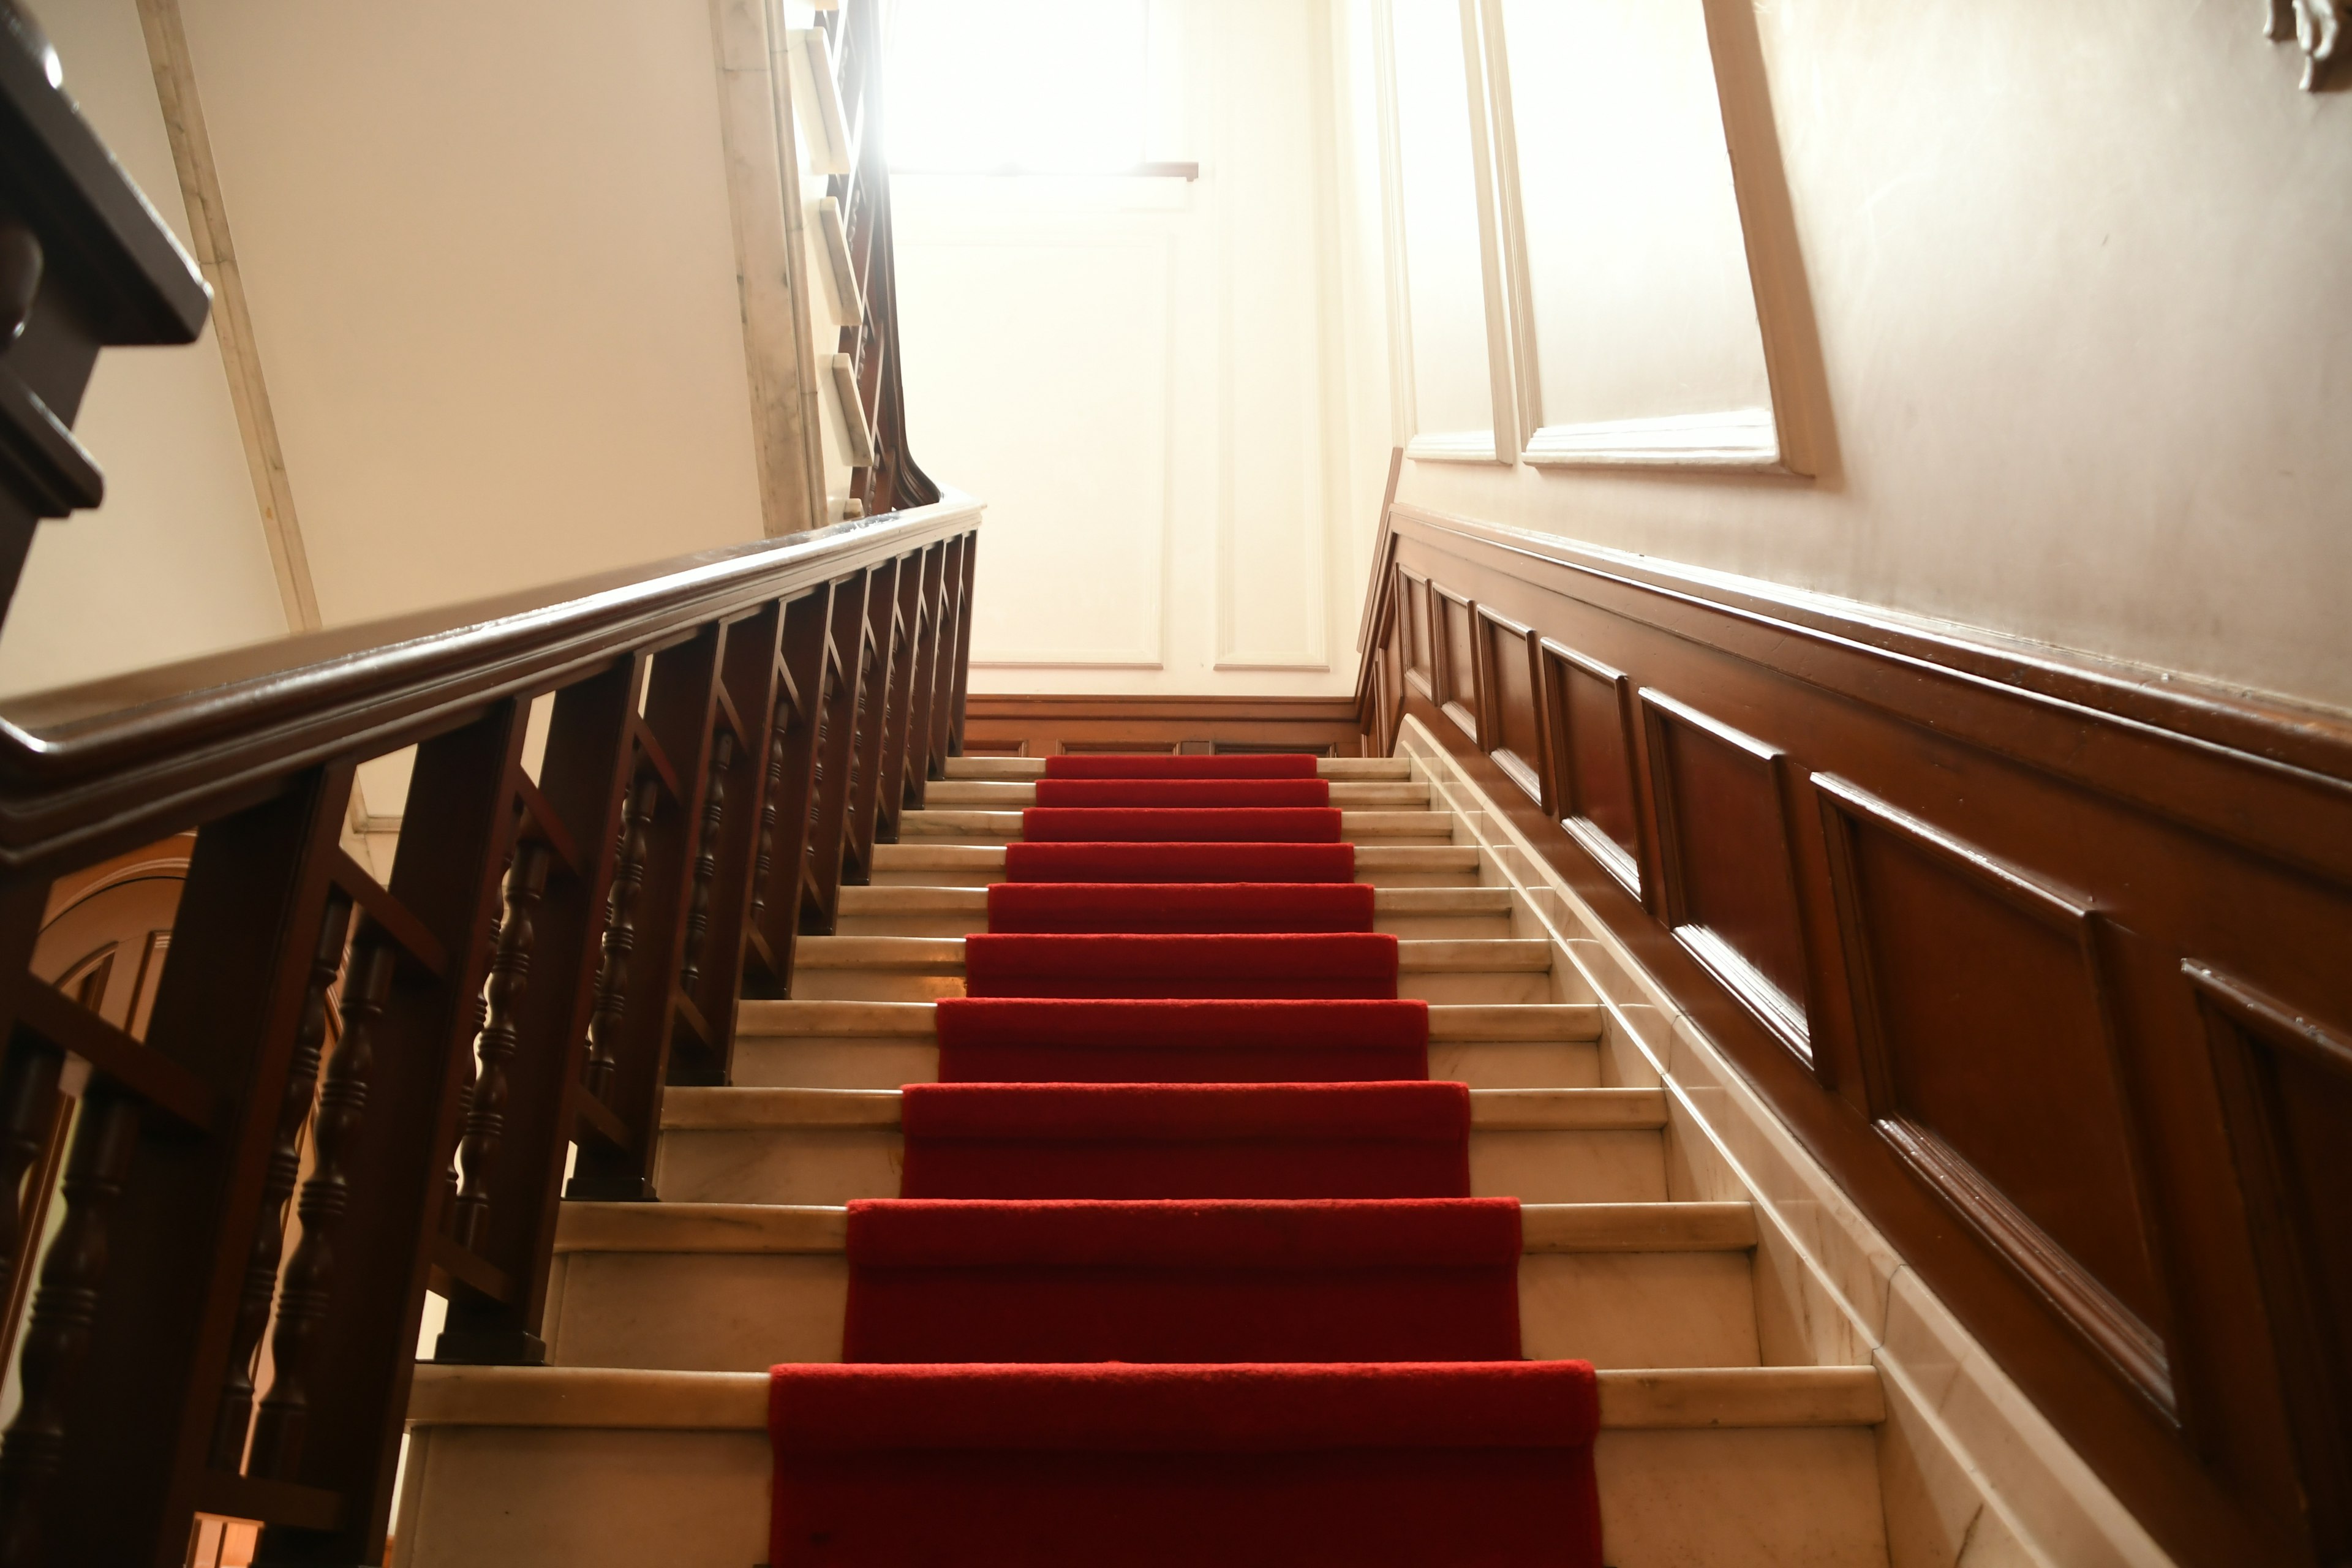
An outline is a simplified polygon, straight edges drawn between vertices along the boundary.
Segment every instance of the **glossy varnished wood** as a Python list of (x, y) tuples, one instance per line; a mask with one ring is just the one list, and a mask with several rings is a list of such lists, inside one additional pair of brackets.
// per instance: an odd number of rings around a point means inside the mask
[[(1814, 601), (1399, 505), (1385, 531), (1359, 688), (1367, 737), (1391, 746), (1404, 715), (1419, 719), (1598, 915), (1758, 1084), (1778, 1112), (2171, 1553), (2189, 1563), (2315, 1563), (2342, 1555), (2352, 1522), (2352, 1462), (2341, 1439), (2352, 1354), (2336, 1328), (2352, 1306), (2352, 1220), (2337, 1200), (2351, 1138), (2352, 734), (2339, 721), (2037, 650), (1958, 638)], [(1533, 689), (1518, 679), (1522, 627), (1534, 643)]]

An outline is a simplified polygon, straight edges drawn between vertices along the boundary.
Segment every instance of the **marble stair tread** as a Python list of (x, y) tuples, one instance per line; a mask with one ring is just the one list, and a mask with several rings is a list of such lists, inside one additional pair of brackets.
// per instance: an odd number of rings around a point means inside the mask
[[(682, 1372), (628, 1369), (443, 1365), (427, 1363), (415, 1368), (407, 1419), (415, 1426), (766, 1431), (771, 1378), (763, 1372)], [(1876, 1426), (1886, 1415), (1878, 1370), (1864, 1366), (1721, 1367), (1608, 1370), (1598, 1373), (1601, 1426), (1606, 1429), (1710, 1429)]]
[[(988, 889), (969, 887), (866, 886), (841, 888), (837, 908), (839, 915), (964, 914), (984, 922), (988, 907)], [(1514, 905), (1514, 894), (1506, 888), (1457, 888), (1375, 889), (1375, 913), (1433, 915), (1508, 915)]]
[[(861, 969), (937, 974), (958, 974), (962, 971), (964, 941), (960, 937), (904, 937), (835, 936), (801, 938), (795, 948), (795, 969)], [(1552, 966), (1551, 943), (1542, 938), (1467, 938), (1460, 939), (1402, 939), (1398, 944), (1398, 961), (1401, 973), (1472, 973), (1549, 972)]]
[[(1018, 840), (1022, 836), (1022, 817), (1019, 810), (937, 809), (927, 808), (902, 813), (899, 822), (900, 839), (926, 837), (946, 838), (962, 835), (992, 841)], [(1348, 842), (1371, 838), (1428, 838), (1451, 840), (1454, 822), (1451, 813), (1432, 810), (1341, 810), (1341, 835)]]
[[(876, 845), (873, 868), (876, 875), (905, 876), (924, 873), (975, 877), (990, 881), (1002, 879), (1006, 858), (1003, 845), (898, 842)], [(1480, 853), (1476, 846), (1434, 845), (1381, 846), (1359, 844), (1356, 848), (1355, 869), (1360, 879), (1377, 881), (1384, 875), (1477, 875)]]
[[(924, 810), (971, 809), (1017, 810), (1035, 804), (1035, 784), (1031, 781), (949, 781), (929, 784), (925, 792)], [(1329, 783), (1328, 804), (1345, 810), (1426, 810), (1431, 804), (1427, 784), (1408, 782), (1335, 781)]]
[[(801, 1128), (898, 1130), (902, 1093), (896, 1089), (673, 1087), (666, 1091), (662, 1110), (663, 1131), (744, 1131)], [(1528, 1131), (1654, 1131), (1666, 1124), (1665, 1097), (1662, 1089), (1473, 1089), (1469, 1094), (1473, 1129)]]
[[(845, 1248), (847, 1209), (840, 1206), (709, 1203), (566, 1203), (560, 1208), (554, 1249), (559, 1253), (838, 1254)], [(1672, 1202), (1659, 1203), (1535, 1204), (1522, 1207), (1523, 1254), (1739, 1252), (1753, 1249), (1758, 1240), (1753, 1206), (1745, 1202)]]
[[(960, 756), (946, 760), (947, 780), (1008, 780), (1033, 781), (1045, 775), (1046, 764), (1044, 758)], [(1404, 780), (1412, 777), (1410, 761), (1402, 758), (1318, 758), (1317, 775), (1330, 779)]]
[[(737, 1017), (737, 1037), (820, 1037), (934, 1038), (936, 1005), (930, 1002), (786, 1001), (742, 1001)], [(1605, 1024), (1605, 1008), (1591, 1002), (1507, 1005), (1433, 1004), (1428, 1008), (1432, 1041), (1591, 1041), (1600, 1039)]]

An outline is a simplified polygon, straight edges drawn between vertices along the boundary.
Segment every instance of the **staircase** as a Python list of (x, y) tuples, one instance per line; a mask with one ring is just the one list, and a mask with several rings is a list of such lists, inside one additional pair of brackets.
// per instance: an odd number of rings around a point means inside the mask
[[(962, 994), (963, 933), (986, 926), (986, 886), (1001, 878), (1042, 763), (959, 757), (873, 856), (870, 884), (841, 889), (835, 934), (800, 941), (793, 1000), (741, 1003), (730, 1085), (670, 1089), (663, 1102), (655, 1204), (565, 1203), (543, 1324), (549, 1366), (419, 1366), (394, 1561), (412, 1564), (754, 1564), (769, 1554), (769, 1365), (839, 1360), (848, 1280), (845, 1203), (898, 1194), (901, 1086), (939, 1077), (931, 1003)], [(1832, 1568), (1886, 1563), (1873, 1429), (1883, 1415), (1876, 1372), (1867, 1367), (1761, 1367), (1752, 1266), (1757, 1224), (1748, 1204), (1668, 1202), (1674, 1127), (1666, 1094), (1535, 921), (1404, 761), (1332, 759), (1319, 764), (1373, 897), (1377, 929), (1400, 938), (1398, 994), (1430, 1003), (1429, 1076), (1469, 1086), (1472, 1191), (1524, 1204), (1518, 1287), (1523, 1354), (1591, 1361), (1599, 1370), (1601, 1433), (1596, 1445), (1605, 1561), (1618, 1568), (1766, 1563)]]

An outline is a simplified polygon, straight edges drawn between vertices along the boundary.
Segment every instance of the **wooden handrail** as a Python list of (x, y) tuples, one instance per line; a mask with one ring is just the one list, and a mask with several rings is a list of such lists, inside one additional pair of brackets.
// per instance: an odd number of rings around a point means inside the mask
[(154, 821), (192, 811), (350, 744), (397, 751), (457, 708), (555, 681), (632, 641), (646, 642), (895, 556), (977, 517), (978, 502), (956, 495), (931, 505), (453, 606), (274, 640), (0, 702), (0, 870), (35, 869), (65, 858), (79, 863), (155, 838)]
[[(839, 887), (868, 878), (875, 849), (961, 746), (979, 507), (957, 496), (920, 508), (462, 607), (289, 639), (0, 704), (1, 1163), (21, 1179), (54, 1116), (60, 1079), (82, 1084), (58, 1237), (42, 1259), (20, 1357), (23, 1404), (0, 1441), (0, 1563), (179, 1563), (195, 1510), (263, 1521), (261, 1562), (378, 1561), (425, 1293), (448, 1299), (437, 1360), (532, 1363), (561, 1200), (650, 1201), (664, 1086), (729, 1080), (736, 997), (790, 995), (796, 936), (831, 929)], [(43, 984), (27, 968), (51, 879), (140, 843), (194, 828), (196, 843), (144, 1040), (135, 1040)], [(382, 882), (341, 847), (357, 766), (413, 744), (415, 763), (391, 876)], [(525, 765), (534, 703), (546, 717), (542, 760)]]

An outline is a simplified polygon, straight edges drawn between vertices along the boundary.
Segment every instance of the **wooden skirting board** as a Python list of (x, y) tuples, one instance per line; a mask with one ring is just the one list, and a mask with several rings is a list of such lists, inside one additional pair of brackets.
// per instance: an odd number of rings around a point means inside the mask
[(1357, 702), (1349, 698), (1160, 696), (995, 695), (973, 693), (968, 697), (964, 749), (968, 754), (1043, 757), (1062, 752), (1129, 751), (1199, 753), (1297, 751), (1336, 756), (1361, 754), (1363, 738)]
[(1384, 529), (1359, 688), (1370, 751), (1390, 752), (1404, 714), (1417, 717), (1706, 1033), (2168, 1552), (2187, 1564), (2336, 1563), (2352, 1552), (2352, 730), (2338, 716), (2267, 707), (2172, 679), (1864, 616), (1822, 601), (1396, 504)]

